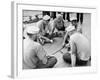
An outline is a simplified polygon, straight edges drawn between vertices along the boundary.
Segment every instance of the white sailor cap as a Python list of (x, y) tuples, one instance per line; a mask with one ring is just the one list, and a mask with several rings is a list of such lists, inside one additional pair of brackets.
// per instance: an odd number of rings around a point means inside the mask
[(50, 16), (46, 15), (43, 17), (43, 20), (49, 20), (50, 18)]
[(70, 32), (76, 29), (75, 28), (74, 26), (70, 26), (65, 29), (67, 32)]
[(26, 32), (27, 30), (27, 33), (31, 34), (35, 34), (39, 33), (39, 28), (34, 26), (28, 26)]
[(71, 16), (70, 21), (74, 20), (78, 20), (77, 19), (76, 17), (72, 17)]

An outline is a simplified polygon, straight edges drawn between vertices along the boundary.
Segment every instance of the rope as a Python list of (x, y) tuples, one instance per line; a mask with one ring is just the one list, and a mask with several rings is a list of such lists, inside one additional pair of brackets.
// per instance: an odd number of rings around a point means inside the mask
[(52, 55), (54, 55), (58, 52), (61, 51), (59, 52), (63, 52), (61, 50), (65, 47), (62, 47), (62, 48), (53, 53)]

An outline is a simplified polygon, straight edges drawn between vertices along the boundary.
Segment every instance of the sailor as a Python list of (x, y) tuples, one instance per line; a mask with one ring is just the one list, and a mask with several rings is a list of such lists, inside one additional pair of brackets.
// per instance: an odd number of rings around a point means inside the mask
[(42, 37), (42, 41), (45, 40), (44, 42), (51, 42), (52, 43), (54, 41), (50, 39), (49, 35), (48, 31), (49, 33), (49, 25), (48, 25), (50, 20), (50, 16), (46, 15), (45, 15), (42, 20), (38, 21), (36, 25), (40, 30), (39, 31), (40, 36)]
[(27, 30), (27, 35), (28, 35), (24, 40), (24, 45), (23, 60), (23, 69), (30, 69), (45, 68), (51, 68), (56, 64), (57, 60), (54, 56), (51, 56), (47, 55), (47, 53), (44, 49), (42, 45), (37, 42), (33, 41), (36, 39), (39, 32), (39, 28), (37, 27), (31, 26), (33, 27), (28, 27)]
[(71, 21), (69, 26), (68, 27), (67, 26), (65, 30), (66, 32), (66, 33), (64, 37), (63, 46), (66, 44), (64, 43), (69, 41), (67, 39), (68, 35), (69, 35), (69, 36), (73, 34), (75, 32), (80, 32), (76, 30), (78, 30), (77, 27), (77, 18), (75, 17), (71, 17), (70, 20)]
[(57, 14), (56, 18), (54, 20), (53, 27), (52, 34), (56, 32), (56, 36), (57, 34), (59, 37), (60, 33), (62, 35), (65, 30), (64, 22), (62, 14)]
[(69, 37), (69, 33), (66, 38), (67, 41), (70, 45), (71, 51), (66, 53), (66, 54), (63, 55), (63, 58), (65, 62), (70, 63), (72, 67), (75, 66), (86, 66), (87, 64), (90, 60), (91, 54), (91, 50), (90, 52), (91, 48), (90, 50), (90, 44), (87, 38), (82, 34), (76, 31), (71, 35)]

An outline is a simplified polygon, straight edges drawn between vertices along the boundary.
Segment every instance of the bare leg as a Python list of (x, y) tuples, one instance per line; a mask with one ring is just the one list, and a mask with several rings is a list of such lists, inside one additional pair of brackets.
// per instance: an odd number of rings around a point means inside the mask
[(45, 42), (49, 42), (51, 43), (54, 42), (50, 39), (44, 36), (41, 36), (41, 40), (42, 38)]
[(68, 53), (64, 54), (63, 57), (64, 61), (70, 64), (71, 64), (71, 55)]

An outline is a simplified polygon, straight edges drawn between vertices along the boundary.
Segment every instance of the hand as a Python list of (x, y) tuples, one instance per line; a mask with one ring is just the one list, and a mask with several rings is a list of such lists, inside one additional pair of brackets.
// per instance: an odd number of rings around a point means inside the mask
[(52, 57), (48, 55), (47, 58), (48, 59), (50, 59)]

